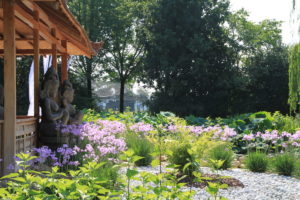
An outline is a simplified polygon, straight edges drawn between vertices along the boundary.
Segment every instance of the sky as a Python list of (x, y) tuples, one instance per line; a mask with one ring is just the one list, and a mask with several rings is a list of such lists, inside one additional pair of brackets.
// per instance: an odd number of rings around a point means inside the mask
[(287, 44), (291, 44), (296, 39), (292, 37), (292, 36), (295, 31), (295, 27), (292, 26), (290, 22), (290, 18), (292, 10), (292, 0), (230, 0), (231, 2), (231, 9), (233, 10), (237, 10), (243, 8), (249, 12), (249, 19), (252, 21), (257, 22), (261, 21), (265, 19), (273, 19), (278, 20), (283, 22), (282, 26), (282, 30), (283, 42)]

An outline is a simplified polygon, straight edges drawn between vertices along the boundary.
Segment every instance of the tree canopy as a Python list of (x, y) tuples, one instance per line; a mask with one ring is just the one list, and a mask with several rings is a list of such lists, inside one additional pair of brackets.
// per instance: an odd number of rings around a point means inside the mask
[[(150, 111), (156, 112), (164, 110), (174, 112), (181, 115), (216, 116), (222, 116), (262, 110), (288, 112), (288, 76), (290, 76), (290, 99), (291, 109), (296, 110), (298, 99), (297, 66), (298, 62), (296, 58), (298, 50), (294, 49), (289, 56), (291, 67), (288, 73), (288, 47), (282, 43), (280, 22), (272, 20), (265, 20), (258, 23), (251, 22), (248, 18), (248, 13), (244, 10), (233, 12), (229, 9), (230, 2), (226, 0), (117, 0), (108, 1), (87, 0), (69, 0), (67, 5), (86, 30), (92, 41), (103, 41), (104, 45), (98, 54), (91, 59), (77, 57), (70, 70), (69, 76), (76, 89), (75, 104), (80, 108), (92, 107), (96, 109), (94, 90), (96, 86), (93, 82), (98, 79), (118, 82), (120, 86), (120, 110), (124, 110), (124, 86), (141, 80), (148, 87), (154, 88), (155, 92), (149, 102)], [(28, 108), (28, 76), (17, 75), (18, 91), (18, 113), (25, 114)], [(18, 72), (28, 73), (31, 59), (19, 59)]]
[(244, 9), (234, 13), (229, 10), (229, 1), (223, 0), (211, 1), (189, 0), (160, 0), (150, 8), (150, 16), (146, 23), (146, 37), (143, 41), (146, 49), (145, 72), (146, 82), (155, 88), (156, 92), (150, 102), (151, 111), (169, 110), (181, 115), (194, 114), (204, 116), (221, 116), (245, 112), (251, 112), (263, 109), (272, 111), (279, 110), (286, 112), (287, 108), (287, 48), (282, 44), (281, 37), (280, 22), (271, 20), (265, 20), (259, 23), (254, 23), (248, 20), (248, 14)]

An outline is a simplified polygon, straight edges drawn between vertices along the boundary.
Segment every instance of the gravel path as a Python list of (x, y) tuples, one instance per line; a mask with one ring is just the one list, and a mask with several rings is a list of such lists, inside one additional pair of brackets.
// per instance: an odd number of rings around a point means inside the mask
[[(240, 169), (232, 169), (230, 170), (219, 171), (219, 174), (225, 176), (230, 176), (237, 179), (241, 181), (245, 186), (244, 188), (230, 188), (226, 190), (221, 190), (220, 194), (230, 200), (300, 200), (300, 180), (295, 178), (277, 175), (276, 174), (256, 173), (250, 172), (246, 170)], [(194, 198), (196, 200), (205, 200), (209, 198), (209, 196), (205, 190), (197, 188), (192, 189), (198, 192)], [(146, 171), (154, 173), (158, 173), (158, 168), (144, 167), (140, 167), (138, 171)], [(210, 168), (202, 168), (202, 173), (211, 173)]]

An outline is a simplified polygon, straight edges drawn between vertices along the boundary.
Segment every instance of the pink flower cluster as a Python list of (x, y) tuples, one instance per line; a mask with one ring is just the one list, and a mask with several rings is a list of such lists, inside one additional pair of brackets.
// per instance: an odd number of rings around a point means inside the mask
[(181, 131), (183, 128), (183, 130), (187, 130), (190, 134), (195, 134), (193, 135), (199, 136), (205, 133), (213, 132), (214, 136), (212, 136), (216, 139), (220, 139), (226, 141), (233, 137), (237, 135), (236, 131), (234, 129), (227, 126), (222, 127), (218, 126), (211, 126), (207, 127), (203, 126), (182, 126), (170, 125), (164, 130), (171, 133), (177, 133)]
[(296, 131), (295, 135), (287, 132), (283, 132), (281, 133), (277, 130), (273, 130), (271, 131), (265, 131), (264, 133), (260, 132), (258, 132), (255, 134), (248, 134), (243, 136), (243, 140), (245, 141), (252, 142), (261, 141), (267, 143), (276, 144), (280, 144), (284, 147), (287, 147), (289, 143), (290, 144), (293, 146), (298, 147), (300, 147), (300, 131)]
[(102, 120), (97, 120), (96, 124), (99, 126), (100, 126), (101, 130), (107, 132), (111, 134), (114, 134), (125, 133), (126, 129), (126, 127), (124, 123), (118, 121)]
[(247, 134), (249, 135), (244, 135), (243, 138), (243, 140), (248, 141), (250, 141), (254, 139), (254, 135), (252, 134)]
[(233, 137), (234, 137), (238, 134), (237, 133), (234, 129), (235, 128), (231, 128), (227, 126), (222, 127), (218, 126), (212, 126), (211, 128), (214, 133), (214, 138), (218, 138), (224, 141), (231, 141)]
[(148, 133), (154, 130), (152, 125), (150, 124), (145, 124), (144, 122), (140, 122), (135, 124), (134, 124), (129, 127), (130, 130), (136, 132), (136, 133), (140, 133), (145, 135), (150, 134)]
[(114, 155), (125, 150), (126, 148), (126, 144), (124, 140), (120, 135), (126, 131), (126, 128), (124, 124), (120, 122), (114, 121), (103, 120), (99, 120), (95, 123), (88, 123), (84, 125), (81, 131), (81, 139), (87, 141), (87, 143), (83, 149), (75, 148), (77, 152), (81, 152), (85, 153), (84, 157), (94, 160), (100, 160), (101, 157)]

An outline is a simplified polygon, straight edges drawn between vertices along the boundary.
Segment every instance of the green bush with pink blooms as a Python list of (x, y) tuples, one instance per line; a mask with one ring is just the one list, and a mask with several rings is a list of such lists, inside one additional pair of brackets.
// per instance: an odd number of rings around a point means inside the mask
[[(63, 133), (71, 133), (78, 137), (79, 142), (75, 145), (70, 147), (65, 145), (55, 150), (51, 150), (47, 147), (41, 147), (33, 150), (39, 157), (32, 161), (32, 166), (47, 165), (50, 167), (58, 166), (61, 171), (65, 171), (69, 169), (76, 169), (88, 161), (108, 161), (113, 164), (119, 161), (118, 155), (129, 148), (134, 150), (135, 154), (144, 158), (135, 163), (138, 165), (150, 165), (155, 150), (160, 149), (162, 158), (167, 155), (172, 146), (183, 144), (193, 144), (191, 150), (196, 156), (200, 163), (207, 164), (209, 159), (221, 159), (219, 158), (212, 158), (212, 151), (220, 146), (230, 146), (235, 153), (249, 153), (255, 151), (259, 151), (272, 154), (283, 152), (299, 152), (300, 142), (300, 132), (295, 127), (293, 132), (288, 132), (283, 130), (290, 118), (277, 113), (260, 112), (252, 114), (248, 114), (226, 119), (208, 119), (202, 120), (200, 124), (195, 123), (191, 123), (191, 117), (185, 119), (178, 117), (173, 114), (168, 112), (164, 112), (154, 115), (147, 113), (137, 113), (131, 112), (119, 113), (114, 111), (98, 113), (92, 110), (86, 110), (85, 121), (83, 125), (70, 125), (59, 127)], [(276, 126), (279, 129), (271, 129)]]
[[(9, 181), (4, 188), (0, 188), (0, 198), (5, 199), (23, 198), (44, 199), (127, 199), (150, 199), (154, 198), (167, 199), (179, 197), (190, 200), (195, 193), (191, 188), (189, 192), (182, 189), (187, 183), (182, 183), (183, 176), (188, 176), (188, 185), (201, 180), (200, 166), (209, 166), (217, 170), (235, 167), (236, 154), (247, 154), (244, 164), (252, 171), (263, 172), (267, 170), (273, 172), (286, 175), (300, 175), (299, 155), (300, 143), (300, 130), (294, 127), (284, 131), (284, 117), (278, 113), (273, 114), (264, 112), (242, 115), (241, 119), (236, 118), (226, 119), (210, 119), (196, 120), (191, 117), (185, 119), (178, 117), (171, 113), (165, 112), (155, 115), (147, 113), (140, 113), (126, 112), (121, 114), (117, 112), (108, 112), (98, 113), (87, 109), (84, 123), (80, 125), (68, 125), (58, 127), (62, 133), (73, 134), (77, 141), (74, 145), (63, 145), (55, 150), (45, 146), (33, 149), (31, 156), (22, 153), (16, 157), (15, 169), (19, 173), (13, 173), (5, 177)], [(136, 166), (150, 166), (159, 168), (159, 174), (137, 171)], [(216, 192), (222, 187), (215, 183), (206, 189)], [(132, 180), (139, 180), (143, 185), (131, 185)], [(29, 190), (16, 189), (29, 186)], [(169, 168), (167, 173), (162, 168)], [(274, 163), (271, 167), (268, 163)]]

